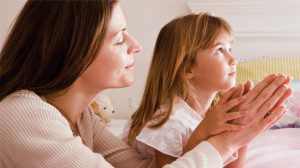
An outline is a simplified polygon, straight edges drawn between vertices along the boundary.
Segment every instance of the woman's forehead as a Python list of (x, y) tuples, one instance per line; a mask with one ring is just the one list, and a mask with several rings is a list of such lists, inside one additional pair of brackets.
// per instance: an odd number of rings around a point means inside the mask
[(108, 25), (108, 32), (107, 30), (108, 35), (112, 37), (119, 33), (121, 31), (125, 31), (126, 27), (126, 20), (121, 7), (119, 3), (118, 3), (114, 6), (111, 18)]

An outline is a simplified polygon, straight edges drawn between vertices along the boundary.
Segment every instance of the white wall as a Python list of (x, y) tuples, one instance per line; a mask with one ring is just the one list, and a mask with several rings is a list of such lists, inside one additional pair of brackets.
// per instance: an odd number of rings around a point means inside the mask
[(213, 13), (214, 15), (223, 17), (230, 23), (234, 30), (236, 41), (233, 49), (233, 53), (237, 58), (250, 57), (273, 56), (300, 56), (300, 1), (298, 0), (232, 0), (228, 1), (220, 0), (187, 0), (190, 9), (193, 12), (207, 11)]
[(23, 6), (25, 2), (24, 0), (10, 0), (12, 1), (6, 0), (0, 0), (0, 43), (1, 49), (7, 34), (8, 36), (8, 29), (9, 29), (11, 24), (14, 20), (20, 10)]

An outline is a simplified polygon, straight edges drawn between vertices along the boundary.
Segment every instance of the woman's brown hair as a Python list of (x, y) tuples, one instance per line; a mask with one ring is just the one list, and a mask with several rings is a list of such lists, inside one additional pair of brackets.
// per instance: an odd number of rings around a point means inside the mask
[[(128, 143), (132, 144), (135, 138), (146, 125), (154, 129), (160, 127), (168, 120), (173, 108), (175, 98), (178, 96), (185, 100), (192, 98), (196, 103), (194, 88), (186, 75), (195, 64), (195, 57), (199, 51), (214, 46), (215, 41), (222, 32), (228, 33), (231, 36), (233, 36), (233, 32), (229, 24), (221, 18), (213, 16), (207, 13), (201, 13), (199, 14), (190, 14), (176, 19), (170, 22), (162, 28), (157, 39), (149, 72), (143, 96), (140, 105), (135, 113), (131, 116), (132, 122), (128, 137)], [(161, 107), (166, 110), (157, 115), (155, 113)], [(147, 123), (154, 118), (156, 120), (148, 125)]]
[(33, 91), (39, 95), (44, 95), (60, 91), (69, 87), (93, 61), (101, 48), (114, 5), (119, 1), (117, 0), (108, 0), (90, 1), (86, 0), (78, 1), (36, 1), (28, 0), (18, 16), (0, 53), (0, 101), (6, 96), (18, 90), (25, 89)]

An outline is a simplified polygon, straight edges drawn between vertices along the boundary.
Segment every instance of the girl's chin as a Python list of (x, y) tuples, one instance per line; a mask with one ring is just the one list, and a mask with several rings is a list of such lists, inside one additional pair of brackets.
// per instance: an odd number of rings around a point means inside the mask
[(235, 80), (231, 80), (233, 81), (228, 81), (230, 82), (226, 83), (226, 85), (225, 85), (223, 90), (228, 90), (235, 86), (236, 85), (236, 81)]

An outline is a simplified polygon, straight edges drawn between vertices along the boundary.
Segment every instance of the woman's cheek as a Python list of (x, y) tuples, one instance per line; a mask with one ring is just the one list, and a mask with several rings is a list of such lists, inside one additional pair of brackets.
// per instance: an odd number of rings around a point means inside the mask
[(127, 53), (127, 49), (126, 45), (123, 45), (119, 47), (116, 54), (119, 66), (120, 66), (120, 70), (121, 69), (125, 68), (127, 61), (127, 56), (128, 58)]

